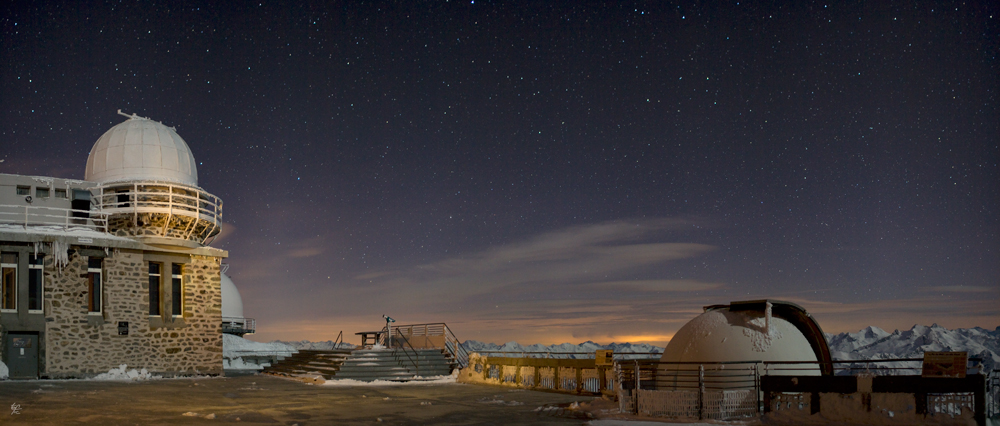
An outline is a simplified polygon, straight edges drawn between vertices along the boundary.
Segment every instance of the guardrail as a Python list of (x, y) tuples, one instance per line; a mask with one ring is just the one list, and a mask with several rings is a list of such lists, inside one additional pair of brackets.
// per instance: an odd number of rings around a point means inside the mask
[(429, 323), (425, 324), (400, 325), (393, 327), (392, 341), (404, 341), (413, 348), (418, 349), (428, 348), (443, 349), (453, 358), (460, 368), (464, 368), (468, 365), (469, 355), (455, 335), (445, 323)]
[(237, 317), (222, 317), (222, 329), (223, 333), (237, 334), (241, 336), (247, 334), (251, 334), (255, 333), (255, 319), (251, 318)]
[[(483, 355), (490, 355), (497, 354), (502, 357), (519, 358), (536, 358), (559, 359), (592, 359), (596, 357), (595, 351), (587, 352), (569, 352), (547, 351), (490, 351), (476, 350), (473, 352)], [(617, 352), (613, 354), (614, 358), (619, 360), (644, 359), (657, 359), (663, 354), (659, 352)]]
[(26, 229), (30, 226), (58, 226), (65, 230), (73, 228), (85, 228), (104, 233), (108, 233), (108, 214), (97, 211), (26, 205), (0, 205), (0, 223), (7, 223), (21, 225)]
[(157, 182), (151, 183), (111, 184), (94, 188), (96, 195), (92, 201), (96, 209), (112, 215), (126, 213), (137, 217), (141, 213), (161, 213), (170, 216), (183, 216), (205, 221), (213, 225), (202, 242), (205, 243), (210, 237), (218, 234), (221, 225), (222, 211), (222, 199), (199, 188), (183, 185)]

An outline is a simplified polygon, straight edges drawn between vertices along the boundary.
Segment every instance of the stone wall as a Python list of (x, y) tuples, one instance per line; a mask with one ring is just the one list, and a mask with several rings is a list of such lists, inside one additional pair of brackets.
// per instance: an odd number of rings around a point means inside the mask
[[(53, 265), (51, 257), (46, 257), (45, 274), (45, 362), (42, 375), (54, 378), (93, 376), (125, 363), (131, 368), (143, 368), (159, 374), (222, 374), (221, 299), (220, 265), (219, 258), (207, 256), (185, 256), (184, 281), (185, 310), (182, 321), (171, 321), (160, 327), (150, 327), (148, 285), (148, 266), (141, 251), (123, 250), (108, 253), (103, 265), (103, 311), (101, 315), (88, 315), (87, 257), (73, 252), (67, 266), (60, 270)], [(118, 322), (128, 322), (128, 335), (119, 335)]]

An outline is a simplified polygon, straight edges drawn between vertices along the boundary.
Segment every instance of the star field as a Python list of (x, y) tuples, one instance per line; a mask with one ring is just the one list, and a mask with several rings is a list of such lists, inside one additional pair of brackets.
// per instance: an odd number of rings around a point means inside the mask
[(827, 332), (852, 331), (871, 324), (890, 329), (937, 322), (948, 327), (996, 326), (1000, 318), (998, 71), (998, 7), (988, 2), (948, 3), (795, 2), (788, 4), (665, 2), (631, 2), (607, 4), (491, 2), (332, 3), (128, 2), (15, 2), (1, 7), (0, 172), (82, 178), (88, 151), (101, 134), (121, 120), (117, 108), (175, 126), (198, 160), (199, 186), (223, 199), (226, 230), (215, 245), (230, 251), (231, 274), (260, 330), (257, 339), (327, 339), (380, 325), (382, 313), (406, 323), (447, 321), (462, 339), (523, 342), (608, 341), (630, 335), (661, 343), (705, 305), (765, 297), (795, 301), (815, 315)]

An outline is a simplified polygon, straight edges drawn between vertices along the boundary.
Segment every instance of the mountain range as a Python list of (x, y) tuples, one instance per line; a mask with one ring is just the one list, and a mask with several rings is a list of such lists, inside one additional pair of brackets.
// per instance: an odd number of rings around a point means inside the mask
[[(949, 329), (934, 324), (930, 326), (915, 325), (909, 330), (888, 332), (878, 327), (870, 326), (855, 333), (826, 334), (833, 360), (876, 360), (906, 358), (922, 358), (925, 351), (966, 351), (970, 358), (980, 358), (985, 371), (1000, 368), (1000, 327), (990, 330), (978, 327), (969, 328)], [(513, 341), (501, 345), (468, 340), (461, 345), (468, 351), (497, 356), (505, 355), (518, 356), (524, 352), (543, 352), (553, 358), (588, 358), (598, 349), (610, 349), (617, 353), (662, 353), (665, 348), (642, 343), (614, 343), (603, 345), (588, 341), (578, 344), (565, 343), (550, 345), (535, 344), (523, 345)], [(331, 349), (335, 344), (331, 341), (319, 342), (301, 341), (276, 341), (300, 349)], [(883, 368), (908, 366), (912, 367), (913, 363), (897, 363), (872, 364)], [(852, 366), (862, 369), (867, 363), (858, 362)], [(341, 348), (350, 349), (356, 345), (342, 344)]]

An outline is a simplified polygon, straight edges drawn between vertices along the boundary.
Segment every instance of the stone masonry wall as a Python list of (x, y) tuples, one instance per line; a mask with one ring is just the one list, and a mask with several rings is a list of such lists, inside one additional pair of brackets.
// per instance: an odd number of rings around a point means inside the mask
[(219, 258), (207, 256), (192, 256), (189, 264), (185, 265), (183, 272), (184, 289), (183, 316), (184, 326), (177, 328), (160, 327), (151, 330), (153, 341), (159, 356), (170, 361), (167, 371), (203, 374), (222, 374), (223, 350), (222, 342), (221, 297), (221, 271)]
[[(192, 255), (184, 271), (185, 312), (183, 322), (172, 327), (151, 328), (148, 313), (148, 267), (142, 252), (123, 250), (109, 253), (103, 263), (103, 315), (87, 315), (87, 257), (74, 252), (67, 267), (60, 270), (53, 265), (50, 257), (46, 257), (45, 282), (46, 350), (43, 375), (54, 378), (93, 376), (125, 363), (131, 368), (143, 368), (159, 374), (222, 374), (221, 291), (219, 258)], [(121, 320), (129, 323), (128, 335), (118, 335), (118, 324)]]

